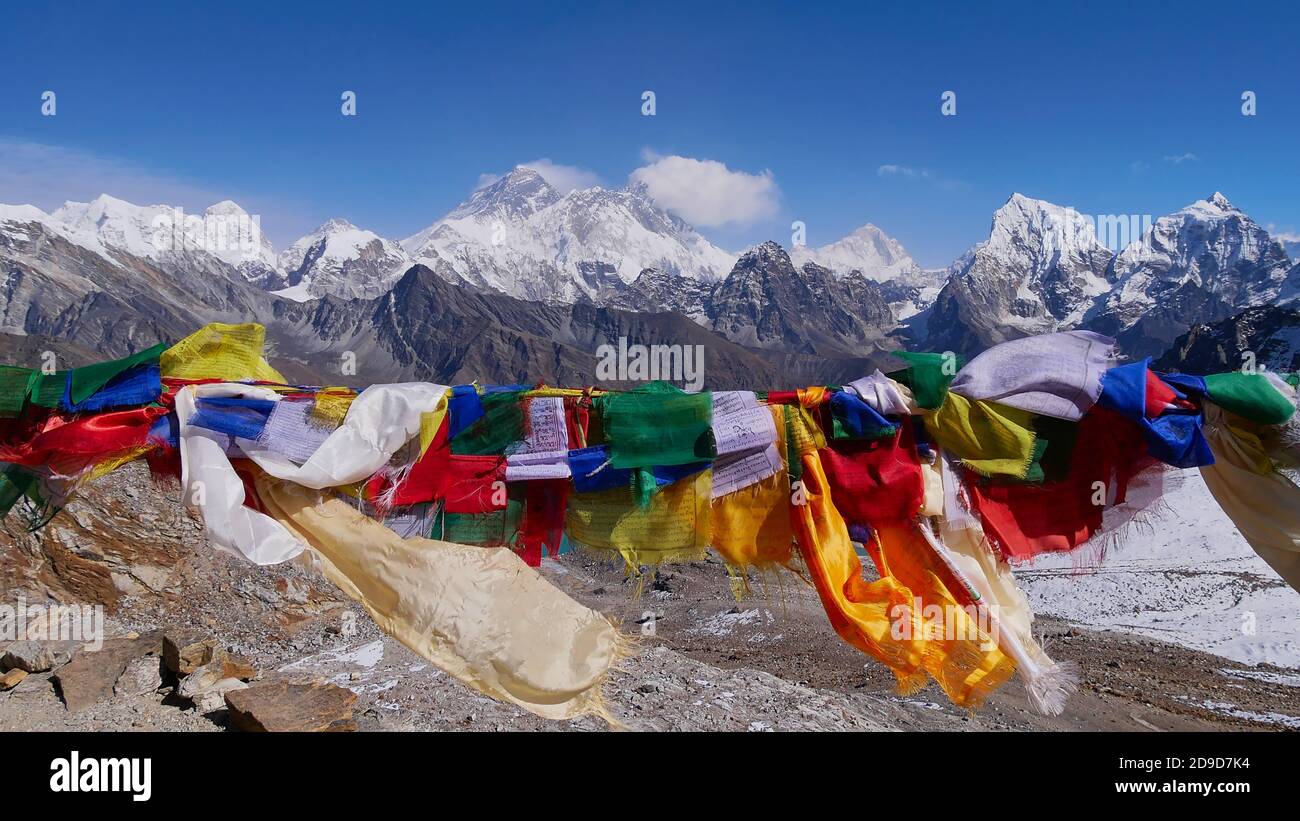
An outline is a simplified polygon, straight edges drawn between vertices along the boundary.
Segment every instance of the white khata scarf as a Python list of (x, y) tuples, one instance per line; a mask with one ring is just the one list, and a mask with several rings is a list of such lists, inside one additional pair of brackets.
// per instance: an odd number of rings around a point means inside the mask
[(1077, 422), (1100, 397), (1102, 377), (1115, 360), (1115, 340), (1089, 331), (1070, 331), (1023, 338), (997, 345), (978, 355), (957, 373), (949, 388), (953, 392), (973, 400), (988, 400), (1035, 413)]

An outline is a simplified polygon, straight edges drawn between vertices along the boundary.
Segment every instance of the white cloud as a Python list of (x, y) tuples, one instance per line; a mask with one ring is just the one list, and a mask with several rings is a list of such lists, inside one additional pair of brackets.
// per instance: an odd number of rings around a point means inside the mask
[(562, 195), (576, 189), (590, 188), (598, 185), (602, 182), (596, 173), (583, 168), (555, 163), (548, 159), (543, 158), (529, 162), (521, 163), (521, 166), (535, 171)]
[(887, 164), (877, 167), (877, 176), (900, 176), (910, 178), (915, 178), (928, 179), (933, 176), (931, 170), (922, 168), (920, 169), (908, 166), (893, 164)]
[(651, 152), (642, 152), (648, 164), (633, 171), (629, 178), (634, 182), (644, 184), (649, 195), (660, 206), (695, 226), (706, 227), (749, 224), (774, 217), (778, 210), (779, 189), (771, 172), (766, 170), (756, 174), (731, 170), (723, 163), (711, 160), (702, 160), (674, 155), (661, 156)]
[(1270, 221), (1265, 227), (1272, 238), (1278, 241), (1286, 243), (1300, 243), (1300, 233), (1291, 230), (1289, 226), (1285, 228)]
[(1181, 164), (1185, 162), (1190, 162), (1197, 161), (1199, 158), (1194, 153), (1186, 152), (1178, 155), (1166, 155), (1163, 157), (1163, 161), (1175, 164)]

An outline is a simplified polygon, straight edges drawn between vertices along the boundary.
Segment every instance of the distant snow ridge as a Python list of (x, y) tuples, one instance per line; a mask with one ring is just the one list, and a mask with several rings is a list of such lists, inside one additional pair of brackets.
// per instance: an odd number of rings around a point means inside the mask
[[(1099, 223), (1073, 209), (1014, 193), (994, 214), (987, 239), (973, 246), (945, 269), (922, 269), (900, 243), (870, 223), (825, 246), (791, 248), (789, 269), (759, 288), (767, 297), (744, 297), (726, 284), (734, 278), (758, 288), (746, 259), (717, 247), (685, 222), (656, 205), (643, 186), (576, 189), (562, 195), (538, 171), (521, 166), (480, 189), (445, 216), (400, 243), (334, 218), (276, 254), (256, 218), (228, 199), (193, 215), (167, 205), (138, 206), (104, 194), (87, 203), (68, 202), (50, 214), (30, 205), (0, 205), (0, 239), (24, 240), (32, 223), (98, 255), (119, 270), (141, 258), (172, 274), (235, 276), (261, 288), (298, 301), (322, 297), (371, 298), (384, 294), (417, 262), (448, 282), (553, 304), (588, 302), (634, 311), (679, 311), (706, 325), (723, 315), (714, 296), (754, 317), (782, 315), (785, 323), (814, 310), (829, 286), (821, 272), (853, 294), (849, 313), (880, 318), (882, 330), (901, 324), (911, 346), (973, 353), (1011, 338), (1079, 327), (1115, 336), (1126, 356), (1159, 356), (1191, 328), (1224, 321), (1256, 306), (1300, 307), (1300, 267), (1294, 259), (1295, 237), (1271, 235), (1218, 192), (1158, 220), (1119, 252), (1098, 238)], [(779, 292), (783, 295), (779, 312), (763, 301)], [(893, 315), (881, 316), (879, 298)]]
[(48, 222), (79, 244), (108, 257), (107, 249), (118, 249), (134, 256), (165, 263), (181, 263), (188, 255), (201, 254), (213, 258), (237, 270), (248, 280), (259, 284), (277, 271), (277, 260), (270, 242), (261, 231), (260, 221), (230, 200), (215, 203), (200, 214), (187, 214), (181, 208), (165, 205), (139, 206), (105, 194), (87, 203), (68, 202), (48, 216)]

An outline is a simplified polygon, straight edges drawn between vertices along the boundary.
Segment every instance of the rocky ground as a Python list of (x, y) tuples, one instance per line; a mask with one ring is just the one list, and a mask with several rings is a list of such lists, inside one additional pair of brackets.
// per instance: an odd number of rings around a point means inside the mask
[[(108, 607), (109, 652), (51, 659), (51, 669), (29, 673), (0, 694), (0, 730), (130, 730), (219, 731), (267, 722), (317, 721), (339, 730), (605, 730), (605, 723), (593, 717), (567, 723), (545, 721), (472, 692), (381, 633), (358, 606), (342, 598), (328, 583), (293, 565), (261, 569), (212, 551), (202, 540), (199, 524), (176, 503), (175, 489), (156, 488), (140, 466), (131, 466), (96, 483), (39, 534), (0, 534), (0, 585), (5, 601), (99, 601)], [(831, 630), (814, 592), (796, 578), (752, 579), (753, 596), (737, 604), (722, 563), (712, 560), (666, 568), (649, 582), (639, 599), (620, 568), (577, 553), (544, 564), (543, 573), (572, 596), (621, 620), (625, 630), (641, 634), (641, 651), (614, 675), (607, 688), (608, 707), (621, 724), (632, 730), (942, 729), (949, 730), (1246, 730), (1300, 728), (1300, 678), (1293, 670), (1240, 664), (1142, 636), (1084, 628), (1046, 617), (1039, 619), (1051, 654), (1079, 665), (1081, 685), (1062, 717), (1046, 718), (1030, 711), (1021, 685), (1013, 680), (977, 712), (953, 708), (935, 686), (906, 699), (893, 695), (890, 672), (845, 644)], [(189, 648), (194, 664), (174, 664), (163, 648)], [(292, 712), (306, 702), (313, 715)]]

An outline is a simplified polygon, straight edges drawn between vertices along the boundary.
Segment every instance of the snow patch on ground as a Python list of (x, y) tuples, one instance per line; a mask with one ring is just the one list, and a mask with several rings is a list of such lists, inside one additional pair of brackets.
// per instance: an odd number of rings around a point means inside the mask
[(1082, 625), (1131, 632), (1215, 654), (1250, 665), (1265, 663), (1287, 668), (1300, 668), (1300, 594), (1285, 584), (1253, 551), (1223, 512), (1196, 471), (1186, 471), (1180, 484), (1170, 481), (1165, 498), (1169, 508), (1148, 528), (1133, 528), (1097, 569), (1077, 571), (1072, 555), (1046, 556), (1015, 571), (1036, 612), (1057, 616)]

